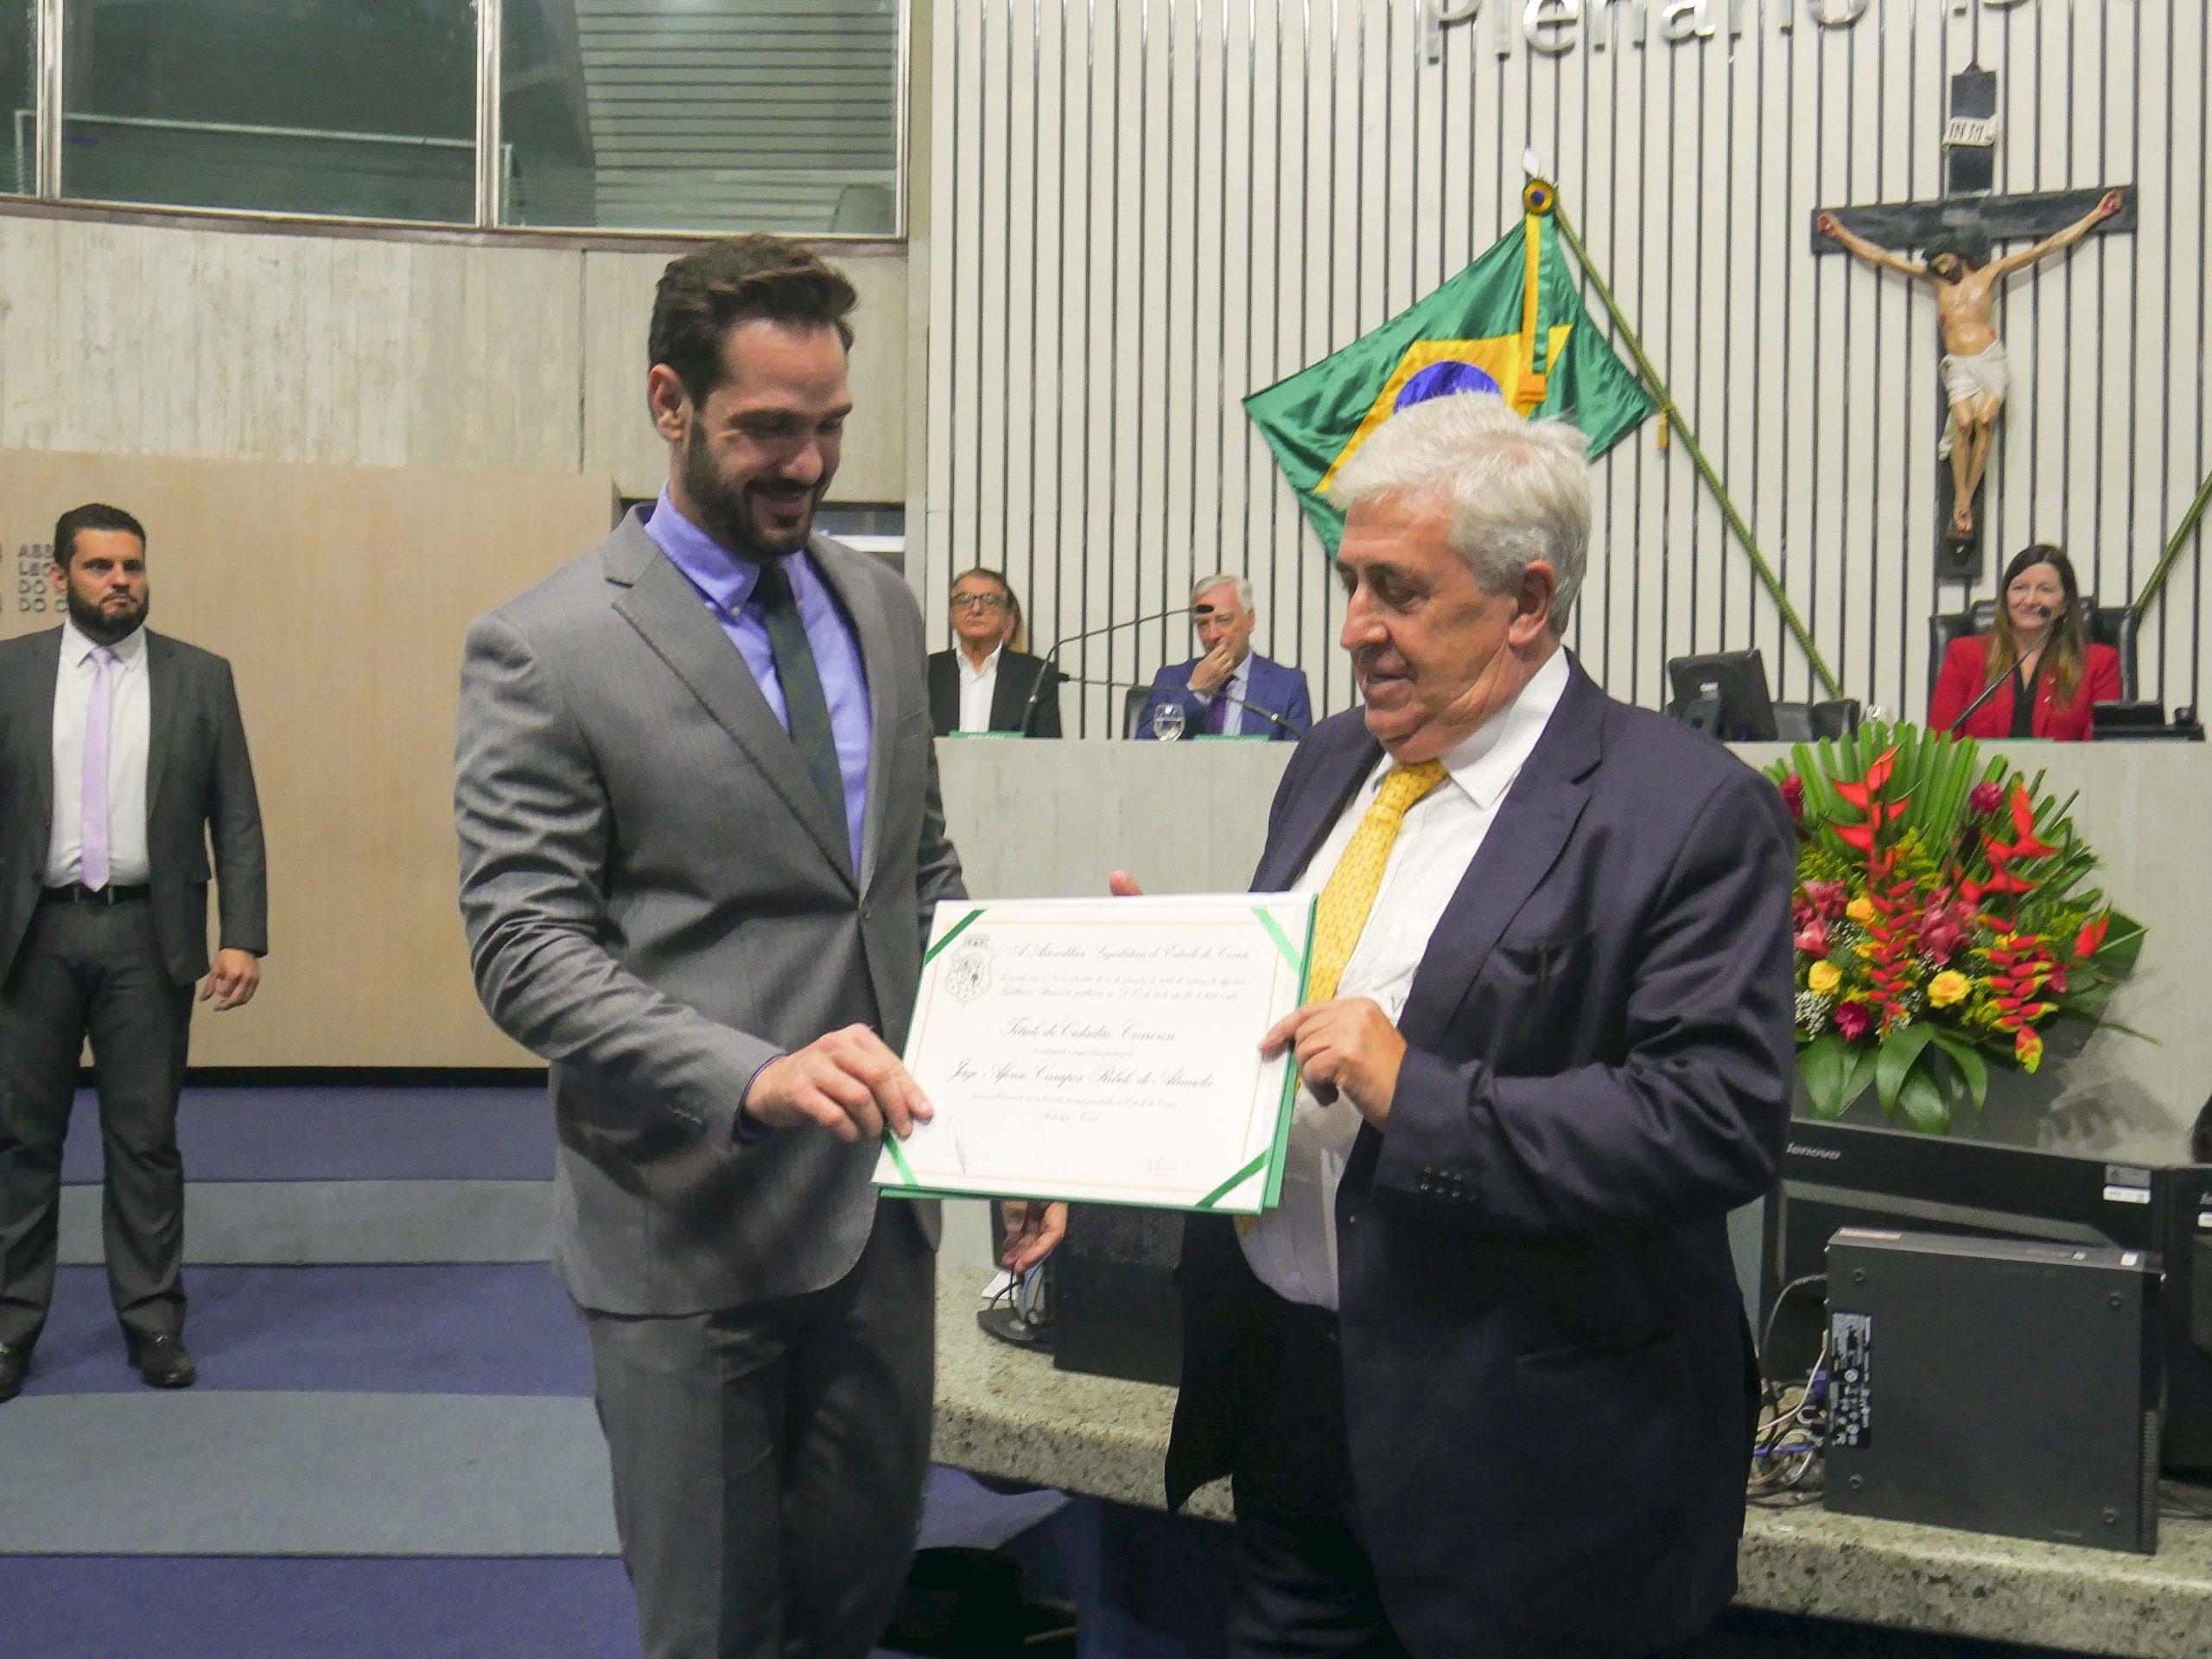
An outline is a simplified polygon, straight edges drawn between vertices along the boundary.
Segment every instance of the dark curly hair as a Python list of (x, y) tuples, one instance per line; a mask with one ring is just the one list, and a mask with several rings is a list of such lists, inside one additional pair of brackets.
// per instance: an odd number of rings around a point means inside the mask
[(695, 404), (702, 404), (726, 378), (724, 344), (730, 327), (742, 321), (765, 318), (790, 327), (832, 327), (849, 350), (855, 336), (848, 318), (857, 304), (857, 293), (847, 276), (798, 243), (768, 234), (753, 234), (719, 240), (670, 263), (658, 282), (649, 335), (649, 364), (666, 365), (675, 372)]

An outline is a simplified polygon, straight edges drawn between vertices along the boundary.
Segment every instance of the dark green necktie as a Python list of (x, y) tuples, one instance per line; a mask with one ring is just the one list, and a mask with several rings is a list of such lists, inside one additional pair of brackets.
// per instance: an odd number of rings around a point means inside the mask
[(811, 647), (800, 617), (789, 577), (779, 560), (763, 563), (753, 594), (763, 613), (775, 668), (785, 697), (789, 735), (815, 788), (830, 808), (833, 820), (849, 835), (843, 784), (830, 717)]

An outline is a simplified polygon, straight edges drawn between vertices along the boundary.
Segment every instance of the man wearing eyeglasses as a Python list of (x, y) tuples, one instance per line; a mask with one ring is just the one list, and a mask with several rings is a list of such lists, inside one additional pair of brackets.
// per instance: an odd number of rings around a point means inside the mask
[(1179, 705), (1185, 714), (1181, 730), (1197, 735), (1254, 736), (1294, 742), (1313, 724), (1309, 690), (1303, 671), (1252, 652), (1249, 644), (1257, 622), (1250, 583), (1231, 572), (1204, 576), (1192, 589), (1192, 617), (1204, 654), (1191, 661), (1163, 667), (1155, 678), (1152, 696), (1137, 728), (1141, 735), (1154, 732), (1154, 712), (1164, 705)]
[(1061, 737), (1057, 673), (1043, 694), (1037, 691), (1039, 676), (1052, 671), (1043, 661), (1018, 649), (1024, 638), (1019, 600), (1000, 572), (978, 566), (963, 573), (953, 583), (950, 604), (955, 648), (931, 655), (927, 666), (931, 716), (938, 736), (1009, 732), (1032, 737)]

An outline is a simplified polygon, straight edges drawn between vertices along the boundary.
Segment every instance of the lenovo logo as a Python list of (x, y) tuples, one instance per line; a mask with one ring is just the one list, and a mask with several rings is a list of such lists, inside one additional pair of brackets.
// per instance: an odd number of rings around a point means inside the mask
[(1843, 1154), (1840, 1149), (1812, 1147), (1790, 1141), (1785, 1147), (1785, 1155), (1793, 1158), (1808, 1158), (1829, 1160), (1840, 1160)]

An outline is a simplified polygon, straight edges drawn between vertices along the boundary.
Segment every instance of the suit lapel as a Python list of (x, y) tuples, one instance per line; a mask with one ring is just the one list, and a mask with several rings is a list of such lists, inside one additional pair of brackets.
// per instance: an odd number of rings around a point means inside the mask
[(37, 827), (33, 856), (42, 871), (51, 830), (55, 781), (53, 769), (52, 737), (62, 632), (58, 628), (41, 635), (36, 645), (23, 657), (24, 671), (32, 680), (11, 700), (31, 716), (23, 728), (23, 742), (33, 778), (32, 810), (22, 822)]
[(1586, 778), (1601, 757), (1605, 693), (1570, 659), (1570, 680), (1560, 702), (1510, 790), (1430, 938), (1398, 1024), (1409, 1044), (1433, 1048), (1470, 985), (1480, 973), (1503, 931), (1553, 868), (1569, 840), (1589, 798)]
[(1382, 757), (1381, 747), (1363, 728), (1347, 728), (1344, 737), (1315, 763), (1313, 779), (1290, 803), (1283, 830), (1271, 840), (1254, 882), (1255, 892), (1282, 891), (1296, 880), (1325, 841), (1348, 802)]
[(931, 715), (934, 729), (948, 733), (957, 730), (959, 723), (958, 667), (956, 656), (957, 646), (953, 651), (931, 656), (926, 667)]
[(851, 620), (858, 638), (868, 686), (872, 729), (858, 887), (861, 893), (868, 892), (879, 849), (899, 708), (893, 697), (897, 665), (888, 618), (868, 584), (854, 579), (844, 562), (861, 556), (817, 536), (809, 546), (816, 565)]
[(650, 539), (634, 512), (619, 529), (602, 557), (608, 580), (620, 589), (613, 606), (744, 752), (838, 871), (850, 877), (849, 841), (844, 826), (833, 823), (828, 808), (808, 780), (799, 756), (741, 657), (696, 590)]
[(1035, 680), (1030, 658), (1017, 656), (1009, 647), (1001, 653), (994, 690), (989, 727), (995, 730), (1020, 732), (1023, 727), (1023, 718)]
[(145, 643), (149, 719), (146, 801), (149, 823), (155, 819), (159, 791), (168, 757), (175, 746), (183, 698), (180, 664), (166, 638), (149, 632)]

